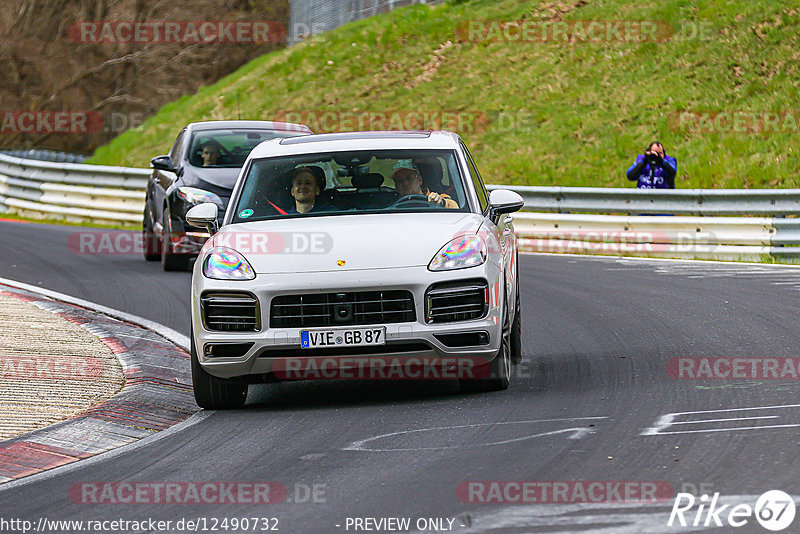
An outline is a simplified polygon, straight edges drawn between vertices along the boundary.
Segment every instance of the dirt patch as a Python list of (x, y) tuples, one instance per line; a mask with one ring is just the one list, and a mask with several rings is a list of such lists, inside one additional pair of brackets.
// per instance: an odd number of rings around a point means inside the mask
[(0, 441), (8, 438), (53, 424), (58, 421), (72, 417), (109, 398), (121, 389), (125, 382), (121, 365), (111, 349), (98, 338), (82, 327), (31, 303), (13, 297), (0, 295)]
[(450, 41), (441, 44), (433, 53), (433, 57), (423, 66), (422, 73), (415, 77), (410, 83), (406, 85), (409, 88), (413, 88), (424, 82), (431, 81), (438, 71), (440, 66), (444, 60), (445, 53), (448, 49), (452, 48), (454, 44)]

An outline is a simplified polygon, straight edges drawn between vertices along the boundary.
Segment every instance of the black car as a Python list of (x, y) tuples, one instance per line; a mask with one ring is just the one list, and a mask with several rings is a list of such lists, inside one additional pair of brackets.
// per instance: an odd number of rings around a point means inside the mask
[(151, 160), (153, 172), (148, 182), (143, 220), (144, 256), (149, 261), (161, 260), (164, 271), (185, 270), (192, 258), (196, 257), (208, 236), (206, 229), (186, 226), (185, 215), (192, 206), (205, 202), (215, 202), (219, 208), (219, 222), (221, 223), (233, 188), (244, 161), (255, 146), (264, 141), (279, 137), (306, 135), (313, 133), (307, 126), (282, 122), (237, 120), (190, 123), (181, 131), (168, 155), (158, 156)]

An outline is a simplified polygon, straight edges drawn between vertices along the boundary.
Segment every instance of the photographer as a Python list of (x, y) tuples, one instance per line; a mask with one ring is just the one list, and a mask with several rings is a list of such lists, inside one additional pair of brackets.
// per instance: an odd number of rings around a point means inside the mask
[(666, 155), (663, 145), (659, 141), (654, 141), (648, 147), (643, 155), (638, 155), (634, 163), (627, 171), (627, 178), (631, 181), (638, 181), (637, 188), (647, 189), (660, 188), (664, 188), (675, 189), (675, 177), (677, 173), (677, 162), (676, 158)]

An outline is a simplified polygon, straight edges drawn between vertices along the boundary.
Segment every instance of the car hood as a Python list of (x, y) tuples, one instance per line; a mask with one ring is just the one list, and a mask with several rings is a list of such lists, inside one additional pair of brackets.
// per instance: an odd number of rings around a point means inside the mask
[(227, 191), (227, 195), (229, 198), (231, 189), (232, 191), (242, 167), (232, 168), (204, 168), (187, 165), (184, 168), (184, 173), (182, 181), (185, 185), (213, 190), (213, 187), (209, 188), (205, 184), (211, 184), (216, 187)]
[(210, 246), (228, 246), (242, 252), (257, 273), (293, 273), (427, 266), (435, 254), (448, 242), (459, 235), (476, 233), (484, 218), (479, 214), (437, 212), (433, 213), (409, 213), (371, 214), (305, 217), (226, 225), (211, 240)]

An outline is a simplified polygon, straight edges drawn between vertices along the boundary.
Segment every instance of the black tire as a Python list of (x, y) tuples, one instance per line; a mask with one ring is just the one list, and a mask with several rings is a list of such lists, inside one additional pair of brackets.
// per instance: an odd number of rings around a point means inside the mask
[(200, 365), (197, 356), (192, 334), (191, 349), (191, 369), (194, 397), (198, 406), (205, 409), (214, 410), (234, 409), (241, 408), (245, 403), (249, 384), (226, 379), (222, 379), (209, 374)]
[(519, 364), (523, 360), (521, 325), (521, 308), (519, 282), (519, 267), (517, 263), (517, 279), (515, 303), (515, 317), (512, 324), (510, 336), (511, 360), (512, 364), (515, 365)]
[(507, 306), (504, 305), (503, 323), (500, 348), (497, 355), (489, 364), (482, 368), (478, 368), (474, 371), (476, 376), (484, 378), (459, 379), (459, 389), (465, 393), (474, 393), (507, 390), (510, 384), (511, 366), (511, 329), (509, 322)]
[(146, 261), (156, 261), (160, 259), (160, 254), (157, 236), (154, 233), (152, 220), (148, 208), (145, 207), (143, 218), (143, 254)]
[(187, 270), (190, 259), (189, 255), (176, 254), (172, 252), (171, 238), (172, 232), (171, 220), (168, 208), (165, 208), (163, 214), (163, 227), (160, 250), (160, 257), (162, 266), (165, 271), (183, 271)]

